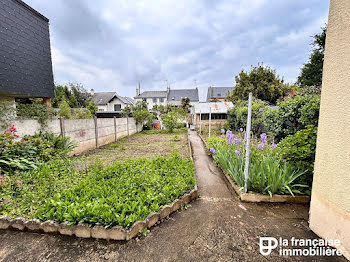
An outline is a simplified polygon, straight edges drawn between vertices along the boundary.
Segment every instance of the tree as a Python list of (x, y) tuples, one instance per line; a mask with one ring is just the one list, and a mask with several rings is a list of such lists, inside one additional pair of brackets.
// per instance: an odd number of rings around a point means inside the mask
[(309, 57), (309, 61), (302, 66), (301, 72), (298, 78), (297, 83), (300, 87), (309, 86), (314, 86), (321, 87), (322, 83), (323, 66), (324, 56), (326, 37), (327, 25), (322, 28), (322, 32), (313, 36), (313, 40), (312, 44), (313, 48)]
[(91, 101), (88, 105), (87, 108), (90, 112), (92, 116), (95, 116), (98, 110), (98, 108), (94, 101), (92, 99)]
[(126, 106), (126, 107), (122, 109), (122, 112), (124, 113), (122, 113), (124, 117), (129, 117), (129, 116), (131, 112), (131, 108), (128, 106)]
[(83, 107), (83, 108), (87, 107), (93, 98), (90, 92), (85, 89), (82, 84), (78, 83), (69, 83), (68, 86), (71, 91), (72, 94), (75, 98), (77, 102), (77, 106), (79, 107)]
[(64, 117), (64, 118), (68, 119), (72, 118), (71, 113), (71, 109), (69, 105), (65, 99), (63, 99), (59, 106), (59, 109), (58, 114), (60, 117)]
[(234, 102), (240, 99), (247, 100), (249, 92), (252, 92), (256, 98), (270, 103), (275, 104), (279, 98), (283, 96), (292, 90), (292, 88), (289, 84), (285, 84), (283, 79), (276, 75), (276, 71), (267, 66), (259, 65), (257, 66), (252, 66), (250, 72), (245, 72), (243, 69), (235, 78), (236, 84), (232, 92), (228, 95), (227, 100)]
[(139, 123), (144, 124), (145, 122), (152, 121), (152, 120), (154, 116), (149, 112), (148, 111), (148, 110), (143, 109), (141, 110), (135, 111), (134, 110), (133, 115), (137, 123)]
[(135, 111), (148, 110), (148, 103), (145, 101), (140, 101), (136, 102), (136, 103), (133, 108), (133, 111)]
[[(174, 129), (179, 127), (182, 124), (178, 122), (184, 119), (184, 115), (178, 110), (173, 110), (165, 114), (162, 114), (161, 117), (163, 123), (166, 128), (172, 133)], [(183, 111), (182, 108), (181, 110)]]
[(190, 107), (191, 107), (190, 102), (190, 98), (186, 97), (185, 97), (181, 99), (181, 104), (182, 108), (188, 112)]
[(78, 107), (78, 103), (75, 97), (67, 85), (55, 85), (55, 98), (51, 99), (52, 107), (57, 108), (58, 108), (62, 101), (65, 100), (71, 108), (75, 108)]

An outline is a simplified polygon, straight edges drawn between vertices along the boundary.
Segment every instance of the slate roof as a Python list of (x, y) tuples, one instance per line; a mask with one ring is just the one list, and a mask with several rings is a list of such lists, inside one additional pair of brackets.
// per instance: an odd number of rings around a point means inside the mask
[(134, 99), (141, 98), (161, 98), (161, 97), (165, 98), (167, 95), (167, 91), (145, 91), (143, 92), (139, 95), (133, 98), (136, 98)]
[(133, 105), (134, 104), (134, 100), (128, 97), (119, 96), (116, 92), (98, 92), (93, 95), (94, 100), (95, 104), (100, 105), (105, 105), (115, 98), (115, 97), (119, 99), (125, 104)]
[(228, 92), (230, 92), (235, 88), (233, 87), (208, 87), (207, 97), (207, 101), (209, 101), (211, 99), (218, 98), (216, 99), (223, 98), (227, 97)]
[(183, 98), (189, 97), (190, 101), (199, 101), (198, 89), (197, 88), (195, 89), (171, 89), (168, 94), (167, 99), (169, 102), (172, 101), (181, 101), (182, 97)]

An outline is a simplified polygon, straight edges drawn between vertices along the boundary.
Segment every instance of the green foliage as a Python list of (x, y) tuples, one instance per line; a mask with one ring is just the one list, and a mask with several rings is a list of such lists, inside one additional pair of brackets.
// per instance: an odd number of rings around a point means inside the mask
[(295, 166), (301, 170), (305, 170), (306, 175), (302, 177), (301, 183), (305, 183), (312, 187), (312, 181), (314, 164), (316, 147), (317, 133), (317, 127), (310, 125), (294, 134), (286, 137), (278, 145), (278, 152), (281, 157), (286, 160), (293, 163)]
[(172, 155), (169, 159), (159, 157), (152, 160), (141, 159), (118, 162), (109, 167), (103, 169), (99, 163), (88, 167), (84, 170), (78, 171), (72, 168), (73, 162), (66, 160), (56, 160), (41, 166), (34, 172), (22, 173), (17, 176), (5, 176), (5, 182), (0, 185), (0, 211), (0, 216), (6, 215), (14, 217), (38, 218), (42, 220), (53, 220), (59, 222), (67, 221), (71, 224), (76, 224), (80, 222), (84, 222), (90, 225), (101, 225), (109, 228), (117, 225), (129, 228), (135, 221), (144, 219), (152, 212), (156, 212), (166, 205), (193, 189), (195, 184), (193, 161)]
[(123, 115), (125, 117), (129, 117), (131, 113), (131, 108), (128, 106), (126, 106), (126, 107), (122, 109)]
[(187, 112), (189, 112), (189, 108), (191, 107), (190, 102), (190, 98), (186, 97), (185, 97), (181, 99), (181, 106), (183, 109), (184, 110)]
[[(266, 148), (262, 150), (252, 145), (251, 152), (249, 170), (249, 177), (247, 185), (248, 191), (251, 191), (272, 196), (274, 194), (292, 194), (303, 194), (302, 190), (306, 185), (296, 183), (296, 180), (303, 175), (303, 172), (295, 168), (292, 163), (289, 163), (280, 158), (277, 152), (270, 148)], [(240, 188), (244, 188), (244, 168), (245, 164), (244, 149), (244, 145), (241, 143), (228, 143), (226, 139), (212, 137), (208, 139), (208, 146), (211, 150), (213, 154), (215, 162), (227, 173)]]
[(251, 68), (251, 72), (245, 72), (243, 69), (235, 78), (236, 84), (232, 92), (227, 96), (227, 100), (235, 102), (240, 99), (244, 100), (248, 99), (249, 92), (253, 92), (253, 96), (261, 100), (266, 101), (274, 105), (278, 99), (288, 93), (292, 88), (290, 85), (284, 83), (283, 79), (276, 75), (276, 71), (267, 66), (259, 65)]
[(52, 106), (57, 109), (62, 102), (64, 100), (65, 100), (71, 108), (86, 108), (92, 100), (93, 98), (91, 94), (81, 85), (83, 84), (75, 83), (69, 83), (66, 85), (56, 85), (55, 88), (55, 96), (56, 97), (51, 100)]
[(322, 82), (323, 66), (325, 46), (327, 26), (322, 28), (322, 32), (313, 36), (314, 40), (312, 44), (313, 45), (313, 49), (310, 55), (309, 60), (301, 69), (301, 72), (298, 78), (297, 84), (302, 87), (307, 86), (315, 86), (322, 87)]
[(1, 102), (0, 100), (0, 130), (3, 130), (7, 128), (12, 122), (15, 118), (16, 114), (16, 109), (14, 103), (11, 101), (6, 101), (2, 100)]
[(153, 118), (154, 117), (152, 113), (151, 113), (146, 109), (141, 109), (143, 110), (135, 111), (134, 109), (133, 115), (137, 123), (141, 123), (144, 124), (144, 123), (152, 120)]
[(148, 110), (148, 103), (145, 101), (137, 101), (133, 108), (134, 113), (135, 112), (137, 111)]
[(165, 114), (162, 114), (161, 117), (163, 125), (172, 133), (174, 129), (180, 128), (184, 125), (180, 122), (184, 119), (184, 114), (182, 108), (181, 110), (177, 110), (175, 109)]
[(59, 157), (65, 157), (76, 145), (70, 141), (69, 137), (65, 137), (57, 136), (51, 133), (45, 133), (41, 132), (36, 134), (33, 136), (25, 136), (20, 140), (18, 141), (15, 127), (11, 126), (6, 132), (0, 135), (0, 169), (2, 172), (11, 174), (17, 171), (24, 171), (37, 168), (40, 163), (48, 161), (51, 159)]
[(72, 94), (77, 102), (77, 107), (82, 108), (86, 108), (93, 100), (93, 98), (90, 92), (85, 89), (82, 84), (78, 83), (69, 83), (68, 86), (71, 91)]
[(312, 125), (317, 126), (318, 124), (319, 113), (320, 103), (320, 96), (316, 95), (307, 95), (303, 96), (296, 96), (278, 104), (279, 108), (275, 109), (271, 109), (267, 110), (264, 114), (264, 122), (266, 130), (269, 130), (275, 137), (277, 142), (289, 135), (293, 135), (298, 131), (304, 129), (308, 125)]
[(98, 107), (93, 100), (88, 104), (87, 108), (90, 112), (92, 116), (95, 116), (98, 110)]
[(64, 118), (68, 119), (72, 118), (71, 111), (71, 109), (69, 105), (65, 99), (63, 99), (59, 106), (59, 109), (58, 114), (60, 117), (64, 117)]
[[(248, 107), (246, 101), (237, 101), (232, 109), (228, 110), (228, 119), (229, 129), (237, 131), (241, 128), (245, 129), (247, 123)], [(257, 135), (263, 132), (263, 113), (268, 107), (267, 103), (258, 99), (254, 99), (252, 103), (252, 125), (251, 129), (254, 134)]]
[(74, 109), (73, 112), (72, 118), (75, 119), (86, 119), (93, 118), (93, 116), (89, 110), (85, 110), (82, 108), (77, 108), (79, 109)]
[(49, 112), (46, 105), (43, 104), (41, 100), (35, 99), (30, 99), (32, 100), (27, 100), (28, 103), (18, 103), (16, 104), (17, 112), (17, 117), (21, 119), (37, 119), (42, 128), (46, 128), (47, 126), (48, 121), (49, 117)]

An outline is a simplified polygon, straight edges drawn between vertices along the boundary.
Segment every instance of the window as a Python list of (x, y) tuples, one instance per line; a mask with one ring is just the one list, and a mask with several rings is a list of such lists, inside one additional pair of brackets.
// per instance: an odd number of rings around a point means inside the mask
[(153, 103), (157, 103), (157, 98), (153, 98)]
[[(211, 119), (214, 120), (226, 120), (227, 118), (227, 114), (211, 114)], [(209, 114), (201, 114), (201, 120), (209, 120)]]
[(164, 98), (162, 97), (158, 99), (160, 100), (159, 101), (162, 103), (164, 102)]
[(146, 98), (142, 98), (143, 103), (144, 102), (147, 102), (147, 99)]
[(103, 112), (105, 110), (103, 109), (98, 109), (99, 112)]
[(121, 104), (115, 104), (114, 107), (114, 111), (121, 111)]

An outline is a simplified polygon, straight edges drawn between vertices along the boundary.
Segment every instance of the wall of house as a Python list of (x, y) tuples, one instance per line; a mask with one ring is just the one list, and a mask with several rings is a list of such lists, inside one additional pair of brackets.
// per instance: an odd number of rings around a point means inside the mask
[[(49, 121), (48, 126), (46, 130), (57, 135), (59, 134), (70, 137), (73, 140), (78, 143), (78, 145), (71, 154), (75, 155), (91, 149), (96, 148), (96, 142), (98, 146), (105, 145), (123, 137), (134, 134), (142, 130), (142, 125), (136, 125), (135, 119), (131, 118), (100, 118), (96, 119), (70, 119), (66, 120), (60, 119)], [(16, 120), (12, 122), (18, 130), (17, 134), (21, 137), (25, 135), (33, 135), (43, 129), (42, 128), (37, 120)]]
[(321, 103), (314, 174), (310, 212), (310, 228), (321, 237), (329, 239), (338, 239), (342, 243), (338, 246), (342, 251), (346, 258), (350, 259), (350, 146), (349, 137), (350, 139), (350, 94), (349, 90), (350, 82), (350, 0), (331, 0), (326, 45), (324, 65)]
[[(15, 99), (14, 97), (2, 96), (0, 94), (0, 108), (2, 108), (7, 112), (3, 112), (7, 114), (4, 116), (0, 116), (0, 121), (3, 120), (8, 120), (14, 118), (16, 115), (16, 111), (14, 110), (16, 107), (15, 103)], [(13, 108), (13, 110), (7, 110), (10, 109)], [(1, 109), (0, 110), (1, 112)]]
[[(160, 98), (157, 98), (157, 102), (153, 102), (153, 98), (147, 98), (146, 101), (148, 104), (148, 109), (150, 110), (152, 109), (154, 105), (161, 105), (166, 106), (167, 103), (166, 98), (162, 98), (165, 100), (162, 102), (160, 102)], [(137, 98), (136, 100), (135, 98), (135, 103), (139, 101), (143, 101), (143, 99)]]
[(115, 104), (119, 104), (121, 105), (121, 109), (123, 109), (128, 106), (128, 105), (123, 102), (118, 98), (115, 98), (106, 105), (98, 105), (98, 110), (103, 111), (114, 111), (114, 106)]

